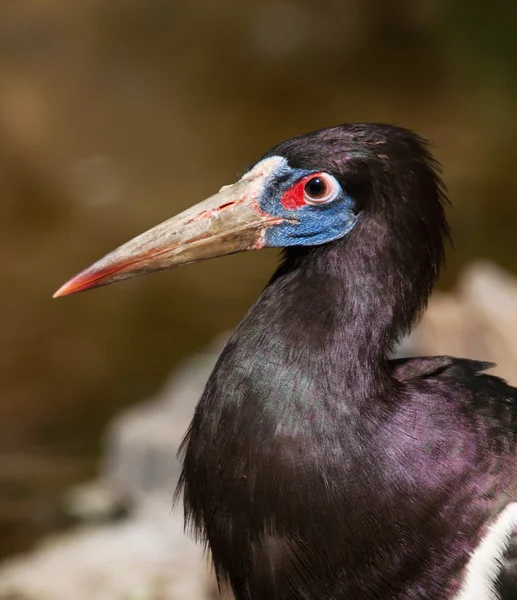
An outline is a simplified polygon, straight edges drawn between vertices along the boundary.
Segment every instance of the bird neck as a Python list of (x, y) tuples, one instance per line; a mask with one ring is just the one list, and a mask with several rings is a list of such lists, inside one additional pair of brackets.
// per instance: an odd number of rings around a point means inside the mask
[(371, 396), (389, 377), (387, 358), (400, 338), (409, 331), (426, 301), (434, 276), (433, 268), (426, 268), (424, 263), (399, 251), (399, 243), (383, 225), (371, 221), (357, 235), (334, 243), (307, 249), (293, 249), (287, 252), (283, 263), (273, 277), (259, 302), (262, 307), (259, 311), (267, 320), (264, 325), (284, 348), (283, 355), (286, 362), (295, 361), (316, 376), (324, 377), (328, 386), (342, 389), (344, 381), (365, 396)]

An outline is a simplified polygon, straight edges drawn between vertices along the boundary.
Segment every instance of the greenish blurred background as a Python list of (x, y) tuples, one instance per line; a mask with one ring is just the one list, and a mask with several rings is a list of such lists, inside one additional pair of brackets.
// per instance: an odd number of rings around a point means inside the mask
[(64, 487), (93, 474), (103, 423), (120, 408), (152, 394), (175, 362), (224, 330), (232, 328), (261, 289), (278, 258), (274, 251), (229, 257), (139, 279), (59, 301), (51, 300), (52, 292), (70, 276), (136, 234), (231, 183), (268, 148), (288, 136), (347, 121), (386, 121), (412, 128), (434, 141), (453, 205), (449, 212), (456, 247), (440, 285), (448, 287), (464, 263), (483, 255), (516, 272), (517, 74), (517, 3), (470, 0), (182, 0), (3, 0), (0, 4), (0, 422), (0, 555), (7, 555), (29, 547), (39, 535), (55, 527), (54, 506)]

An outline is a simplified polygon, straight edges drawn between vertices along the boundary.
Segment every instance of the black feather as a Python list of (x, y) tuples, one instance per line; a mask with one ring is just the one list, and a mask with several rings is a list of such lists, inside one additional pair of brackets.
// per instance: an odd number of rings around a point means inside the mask
[(361, 214), (356, 227), (345, 238), (323, 246), (287, 249), (283, 262), (260, 297), (229, 340), (207, 384), (182, 447), (183, 471), (179, 488), (184, 494), (186, 522), (209, 547), (220, 583), (229, 582), (238, 600), (446, 600), (458, 591), (467, 561), (494, 515), (516, 496), (516, 390), (495, 377), (480, 374), (489, 364), (443, 357), (390, 361), (387, 357), (399, 339), (410, 330), (424, 308), (444, 258), (444, 240), (448, 235), (444, 209), (444, 187), (423, 140), (409, 131), (386, 125), (356, 124), (323, 130), (282, 143), (265, 155), (283, 155), (293, 167), (323, 169), (334, 175), (353, 197)]

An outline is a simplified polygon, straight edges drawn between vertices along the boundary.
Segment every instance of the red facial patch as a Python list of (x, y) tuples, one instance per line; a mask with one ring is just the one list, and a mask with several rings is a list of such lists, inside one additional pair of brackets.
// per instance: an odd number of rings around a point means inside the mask
[(288, 189), (282, 196), (281, 203), (284, 208), (291, 210), (300, 208), (306, 205), (305, 198), (305, 186), (309, 180), (318, 175), (316, 172), (301, 179)]

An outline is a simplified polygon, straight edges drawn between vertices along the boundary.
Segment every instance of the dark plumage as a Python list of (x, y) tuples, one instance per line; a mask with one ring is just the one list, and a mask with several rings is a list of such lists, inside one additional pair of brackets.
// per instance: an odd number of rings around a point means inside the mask
[(267, 154), (285, 156), (291, 166), (331, 171), (357, 201), (363, 218), (347, 237), (323, 246), (289, 249), (280, 268), (226, 345), (198, 406), (183, 447), (184, 467), (182, 478), (187, 519), (210, 548), (219, 579), (229, 580), (238, 600), (337, 599), (443, 599), (452, 597), (468, 558), (505, 493), (514, 499), (517, 474), (514, 467), (517, 424), (517, 392), (494, 377), (479, 374), (488, 365), (450, 358), (416, 359), (403, 362), (386, 360), (399, 338), (408, 332), (426, 303), (444, 256), (443, 239), (447, 234), (442, 187), (435, 165), (419, 137), (394, 127), (357, 125), (326, 130), (282, 143)]
[[(510, 542), (517, 499), (517, 390), (483, 372), (490, 364), (446, 357), (388, 360), (397, 343), (410, 330), (424, 308), (444, 259), (444, 240), (448, 235), (444, 211), (445, 196), (437, 168), (422, 139), (410, 131), (387, 125), (357, 124), (334, 127), (289, 140), (270, 150), (241, 181), (206, 202), (126, 244), (61, 288), (58, 296), (153, 270), (235, 251), (266, 246), (285, 246), (284, 260), (262, 294), (230, 338), (205, 388), (182, 448), (183, 466), (179, 492), (183, 491), (186, 521), (210, 549), (220, 583), (229, 583), (238, 600), (462, 600), (471, 599), (516, 598), (515, 548)], [(497, 563), (503, 551), (507, 553), (501, 569)]]

